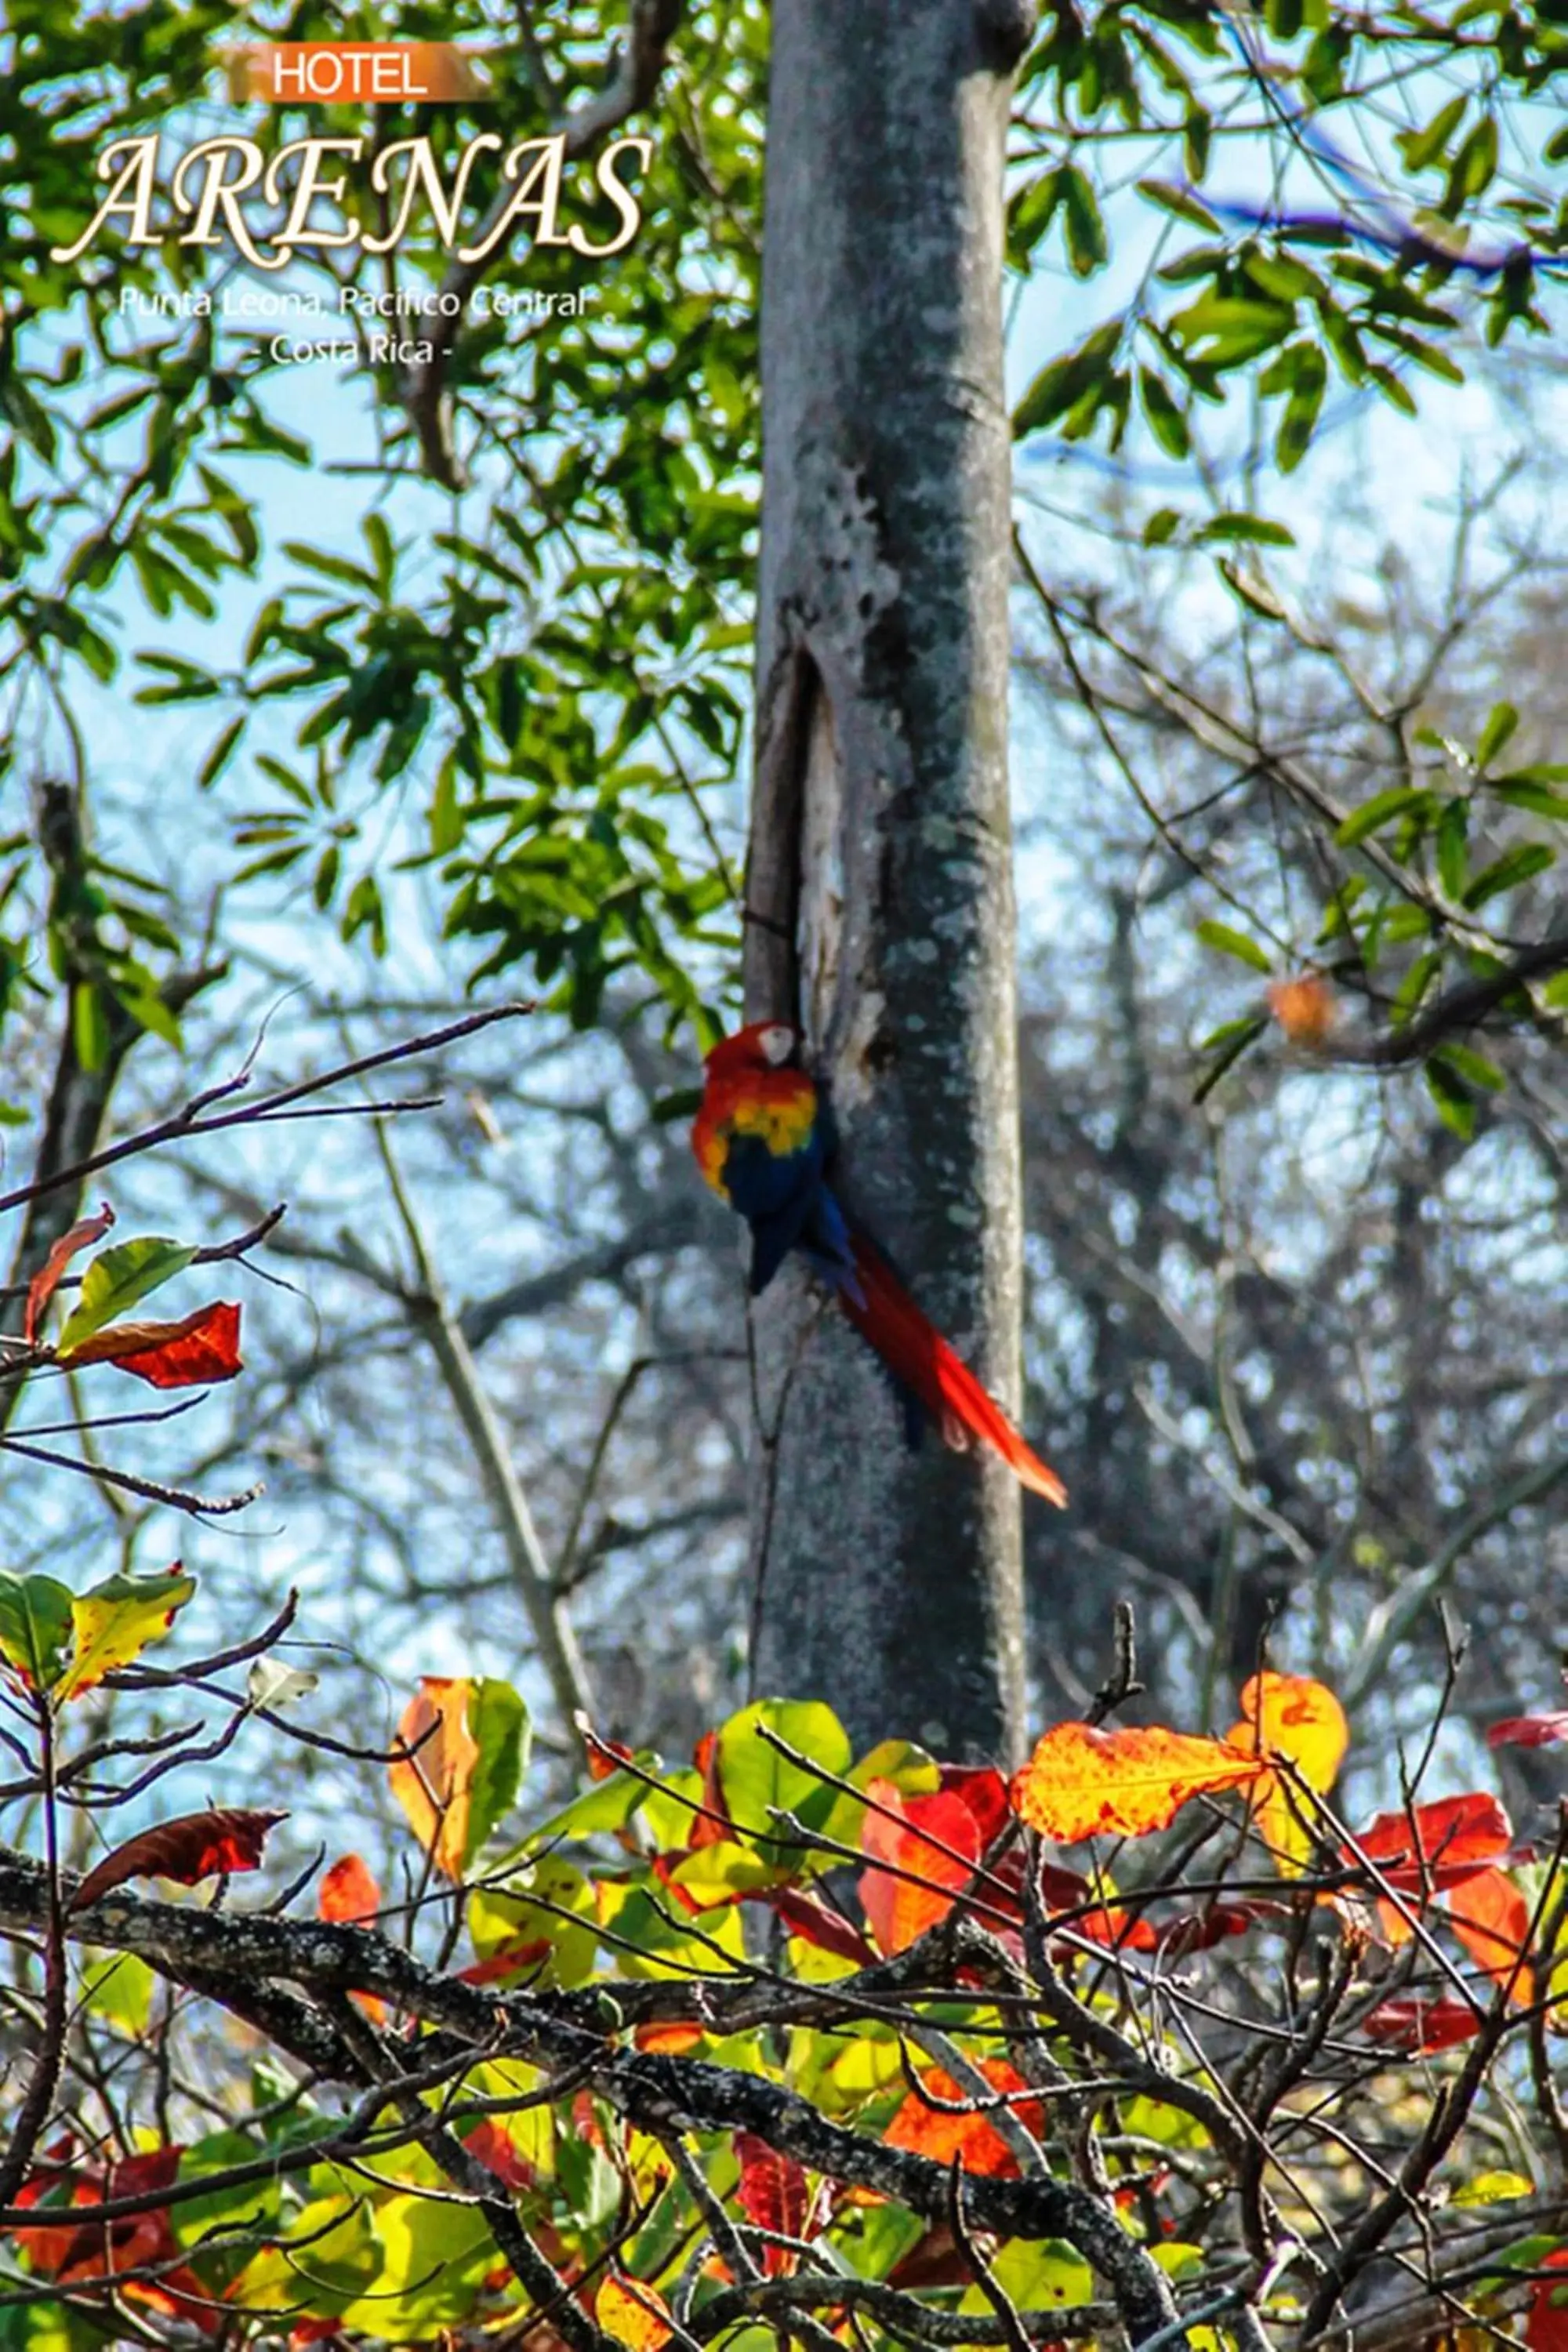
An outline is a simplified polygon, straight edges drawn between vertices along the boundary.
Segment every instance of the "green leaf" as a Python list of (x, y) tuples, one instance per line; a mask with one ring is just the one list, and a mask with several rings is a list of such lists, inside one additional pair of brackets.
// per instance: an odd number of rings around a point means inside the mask
[[(147, 1963), (132, 1953), (103, 1952), (84, 1955), (80, 1973), (80, 1997), (83, 2007), (90, 2013), (108, 2021), (131, 2039), (138, 2039), (146, 2032), (151, 2017), (153, 1997), (157, 1979)], [(254, 2147), (247, 2147), (247, 2154), (255, 2154)]]
[(1310, 345), (1303, 348), (1296, 365), (1295, 379), (1288, 397), (1276, 436), (1275, 456), (1282, 473), (1293, 470), (1309, 448), (1327, 390), (1327, 362), (1320, 349)]
[(1473, 910), (1493, 896), (1520, 886), (1556, 864), (1556, 850), (1543, 843), (1522, 843), (1510, 849), (1475, 877), (1463, 893), (1463, 903)]
[(72, 1596), (67, 1587), (43, 1575), (22, 1576), (0, 1570), (0, 1653), (29, 1690), (43, 1692), (50, 1689), (60, 1673), (72, 1636)]
[(110, 1035), (104, 992), (91, 982), (74, 985), (71, 995), (72, 1035), (77, 1060), (84, 1073), (94, 1074), (104, 1069), (110, 1047)]
[(1137, 182), (1138, 192), (1150, 201), (1167, 212), (1189, 222), (1214, 235), (1222, 234), (1221, 223), (1192, 192), (1178, 184), (1150, 178)]
[(284, 541), (282, 551), (294, 562), (331, 580), (375, 593), (377, 583), (371, 573), (344, 558), (299, 541)]
[(790, 1811), (809, 1824), (818, 1826), (831, 1810), (837, 1792), (810, 1771), (784, 1757), (759, 1734), (765, 1729), (837, 1776), (846, 1776), (854, 1758), (848, 1736), (832, 1710), (821, 1702), (771, 1699), (754, 1703), (730, 1718), (718, 1733), (717, 1767), (726, 1808), (738, 1831), (757, 1838), (758, 1849), (769, 1862), (787, 1863), (794, 1858), (791, 1847), (775, 1843), (768, 1834), (774, 1826), (772, 1808)]
[(1202, 1103), (1215, 1087), (1232, 1066), (1265, 1031), (1268, 1024), (1265, 1016), (1255, 1016), (1222, 1024), (1204, 1039), (1200, 1050), (1215, 1052), (1216, 1056), (1194, 1087), (1192, 1097), (1194, 1106)]
[(188, 1266), (196, 1255), (195, 1248), (164, 1237), (146, 1236), (113, 1245), (92, 1259), (84, 1276), (78, 1305), (61, 1330), (57, 1353), (64, 1360), (71, 1349)]
[(1205, 919), (1196, 925), (1196, 936), (1213, 949), (1243, 962), (1266, 974), (1273, 971), (1272, 959), (1260, 945), (1238, 930), (1218, 920)]
[[(265, 2177), (214, 2189), (209, 2192), (169, 2206), (168, 2220), (176, 2245), (197, 2250), (207, 2238), (225, 2231), (245, 2230), (271, 2235), (281, 2208), (281, 2189), (279, 2180)], [(236, 2167), (251, 2162), (265, 2151), (264, 2145), (240, 2130), (225, 2130), (207, 2135), (183, 2150), (179, 2172), (182, 2188), (205, 2176), (219, 2176)], [(249, 2259), (249, 2249), (235, 2250), (240, 2264)]]
[(1185, 417), (1163, 378), (1148, 367), (1141, 366), (1137, 372), (1141, 402), (1154, 438), (1166, 454), (1176, 459), (1184, 459), (1190, 452), (1190, 435)]
[(1242, 510), (1223, 510), (1209, 519), (1194, 532), (1192, 543), (1196, 546), (1222, 543), (1246, 542), (1269, 546), (1292, 547), (1296, 544), (1294, 534), (1284, 524)]
[(395, 576), (396, 557), (390, 531), (384, 520), (379, 512), (373, 510), (363, 520), (362, 530), (372, 557), (377, 587), (384, 603), (389, 597)]
[(1167, 507), (1157, 509), (1144, 523), (1142, 534), (1142, 544), (1147, 547), (1155, 547), (1167, 543), (1180, 529), (1183, 519), (1180, 510)]
[(1352, 847), (1407, 813), (1432, 808), (1434, 795), (1426, 788), (1414, 786), (1395, 786), (1375, 795), (1352, 813), (1339, 825), (1334, 838), (1341, 847)]
[(1507, 803), (1559, 823), (1568, 821), (1568, 796), (1540, 779), (1548, 774), (1563, 774), (1563, 770), (1542, 770), (1538, 772), (1528, 770), (1515, 772), (1503, 777), (1486, 780), (1488, 788)]
[(1478, 768), (1485, 769), (1513, 736), (1521, 720), (1517, 707), (1506, 701), (1500, 701), (1491, 709), (1476, 744), (1475, 760)]
[(1468, 873), (1468, 807), (1463, 800), (1453, 800), (1445, 808), (1436, 829), (1435, 844), (1439, 878), (1443, 889), (1450, 899), (1459, 900), (1466, 887)]
[(1086, 278), (1104, 266), (1110, 252), (1104, 226), (1091, 185), (1084, 173), (1072, 164), (1063, 170), (1061, 197), (1066, 244), (1069, 266), (1076, 276)]
[(1495, 174), (1499, 159), (1499, 129), (1495, 118), (1488, 114), (1470, 130), (1456, 152), (1441, 209), (1452, 218), (1468, 204), (1483, 194)]
[(1076, 349), (1051, 362), (1034, 378), (1016, 409), (1012, 425), (1016, 438), (1057, 421), (1087, 394), (1103, 385), (1109, 376), (1122, 331), (1122, 320), (1119, 318), (1102, 324)]
[(1457, 1042), (1447, 1042), (1436, 1048), (1432, 1057), (1452, 1071), (1468, 1085), (1485, 1092), (1496, 1093), (1504, 1090), (1507, 1082), (1505, 1074), (1493, 1061), (1469, 1047)]
[(455, 762), (444, 761), (437, 781), (428, 814), (432, 853), (438, 857), (447, 856), (460, 845), (465, 833), (465, 820), (458, 799), (458, 782)]
[(510, 1947), (547, 1944), (549, 1953), (526, 1964), (531, 1983), (568, 1990), (586, 1980), (593, 1971), (596, 1955), (596, 1900), (592, 1884), (573, 1864), (556, 1856), (545, 1856), (521, 1874), (513, 1884), (477, 1890), (468, 1897), (467, 1923), (475, 1951), (481, 1961)]
[(1468, 96), (1461, 94), (1445, 104), (1423, 130), (1396, 134), (1394, 144), (1407, 171), (1416, 173), (1439, 160), (1464, 116), (1468, 102)]
[(226, 767), (247, 723), (248, 713), (241, 713), (223, 730), (207, 754), (198, 772), (197, 781), (198, 789), (205, 790), (211, 787)]
[[(1015, 2240), (1003, 2244), (990, 2264), (994, 2282), (1017, 2311), (1051, 2310), (1092, 2301), (1095, 2290), (1093, 2275), (1082, 2255), (1065, 2240)], [(984, 2315), (994, 2308), (981, 2284), (966, 2286), (957, 2307), (962, 2313)]]
[(1404, 1026), (1413, 1018), (1443, 968), (1445, 957), (1441, 948), (1428, 950), (1414, 959), (1402, 979), (1390, 1007), (1390, 1018), (1394, 1026)]
[(529, 1752), (531, 1727), (527, 1706), (510, 1684), (499, 1679), (480, 1678), (474, 1683), (468, 1706), (468, 1726), (479, 1749), (471, 1784), (464, 1863), (468, 1863), (479, 1851), (499, 1821), (515, 1802)]
[(1477, 1121), (1477, 1105), (1470, 1093), (1448, 1067), (1434, 1055), (1424, 1065), (1424, 1076), (1430, 1095), (1445, 1125), (1467, 1142), (1474, 1138)]
[(60, 1704), (93, 1689), (110, 1673), (131, 1663), (168, 1631), (177, 1612), (195, 1592), (197, 1581), (177, 1564), (168, 1570), (150, 1575), (113, 1575), (71, 1601), (73, 1648), (53, 1695)]

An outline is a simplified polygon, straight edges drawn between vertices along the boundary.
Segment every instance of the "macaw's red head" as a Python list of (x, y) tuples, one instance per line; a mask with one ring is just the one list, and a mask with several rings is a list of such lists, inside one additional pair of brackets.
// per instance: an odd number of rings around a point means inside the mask
[(705, 1056), (705, 1067), (710, 1079), (731, 1079), (753, 1072), (782, 1070), (796, 1059), (801, 1041), (800, 1033), (791, 1025), (778, 1021), (751, 1024), (718, 1043)]

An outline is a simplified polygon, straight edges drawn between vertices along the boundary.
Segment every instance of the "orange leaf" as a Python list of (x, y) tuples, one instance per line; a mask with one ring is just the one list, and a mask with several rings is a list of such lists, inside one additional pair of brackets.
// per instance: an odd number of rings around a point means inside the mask
[(951, 1911), (957, 1892), (969, 1886), (981, 1856), (981, 1832), (973, 1813), (957, 1794), (941, 1791), (906, 1798), (892, 1781), (873, 1778), (865, 1790), (869, 1801), (861, 1833), (861, 1849), (877, 1861), (894, 1864), (909, 1877), (895, 1876), (889, 1869), (868, 1869), (858, 1883), (860, 1898), (882, 1951), (889, 1956), (903, 1950)]
[[(1243, 1719), (1226, 1735), (1231, 1745), (1245, 1753), (1287, 1759), (1312, 1790), (1324, 1794), (1332, 1787), (1349, 1744), (1349, 1727), (1341, 1703), (1327, 1686), (1312, 1679), (1264, 1670), (1248, 1678), (1239, 1696)], [(1255, 1817), (1261, 1833), (1283, 1869), (1298, 1872), (1310, 1852), (1310, 1833), (1298, 1818), (1284, 1781), (1273, 1771), (1261, 1778), (1254, 1792)]]
[(377, 1882), (361, 1856), (351, 1852), (339, 1858), (323, 1874), (318, 1888), (318, 1916), (326, 1922), (364, 1925), (380, 1908), (381, 1892)]
[(59, 1355), (59, 1363), (75, 1367), (105, 1360), (160, 1389), (174, 1389), (227, 1381), (243, 1369), (238, 1350), (241, 1307), (236, 1303), (218, 1300), (176, 1321), (128, 1321), (106, 1327)]
[(83, 1908), (135, 1876), (161, 1876), (189, 1886), (212, 1874), (247, 1872), (259, 1867), (268, 1833), (288, 1814), (245, 1809), (216, 1808), (166, 1821), (133, 1836), (110, 1852), (82, 1880), (72, 1901), (72, 1908)]
[(634, 2045), (640, 2051), (668, 2054), (685, 2054), (699, 2045), (710, 2031), (705, 2025), (687, 2021), (648, 2021), (636, 2027), (633, 2033)]
[(404, 1748), (413, 1752), (389, 1766), (390, 1785), (417, 1840), (443, 1874), (454, 1880), (461, 1875), (466, 1845), (470, 1792), (480, 1751), (468, 1727), (467, 1711), (472, 1685), (468, 1680), (425, 1676), (399, 1722), (397, 1736)]
[(1339, 1006), (1332, 988), (1321, 976), (1309, 971), (1271, 984), (1266, 992), (1269, 1008), (1278, 1024), (1291, 1043), (1310, 1047), (1320, 1046), (1338, 1024)]
[(1162, 1727), (1099, 1728), (1078, 1723), (1055, 1726), (1038, 1742), (1031, 1760), (1014, 1777), (1010, 1792), (1014, 1811), (1044, 1835), (1069, 1844), (1099, 1832), (1137, 1836), (1164, 1829), (1192, 1796), (1255, 1780), (1267, 1769), (1260, 1760), (1213, 1738), (1183, 1735)]
[(1492, 1867), (1467, 1879), (1447, 1899), (1447, 1915), (1455, 1935), (1477, 1963), (1497, 1984), (1509, 1986), (1510, 1999), (1525, 2006), (1534, 2000), (1532, 1970), (1521, 1959), (1530, 1937), (1530, 1912), (1524, 1895), (1502, 1871)]
[[(956, 2160), (965, 2171), (994, 2177), (1016, 2177), (1020, 2169), (1016, 2157), (985, 2112), (976, 2110), (976, 2103), (943, 2069), (934, 2066), (920, 2074), (918, 2087), (909, 2093), (883, 2136), (887, 2145), (923, 2155), (948, 2167)], [(996, 2094), (1026, 2094), (1027, 2086), (1006, 2060), (993, 2058), (979, 2062), (979, 2069)], [(1043, 2127), (1042, 2111), (1037, 2099), (1010, 2097), (1009, 2103), (1027, 2129), (1037, 2136)]]
[(35, 1342), (44, 1314), (71, 1257), (103, 1237), (115, 1223), (114, 1213), (106, 1201), (97, 1214), (77, 1221), (51, 1245), (43, 1265), (28, 1284), (24, 1316), (24, 1339), (29, 1346)]
[[(335, 1924), (365, 1925), (372, 1921), (381, 1904), (381, 1889), (362, 1857), (352, 1852), (341, 1857), (323, 1874), (318, 1888), (318, 1915), (322, 1920)], [(387, 2004), (380, 1996), (366, 1992), (351, 1992), (351, 1999), (372, 2021), (383, 2022), (387, 2015)]]
[(604, 2278), (598, 2288), (594, 2310), (600, 2328), (630, 2352), (660, 2352), (673, 2334), (668, 2306), (656, 2289), (613, 2271)]

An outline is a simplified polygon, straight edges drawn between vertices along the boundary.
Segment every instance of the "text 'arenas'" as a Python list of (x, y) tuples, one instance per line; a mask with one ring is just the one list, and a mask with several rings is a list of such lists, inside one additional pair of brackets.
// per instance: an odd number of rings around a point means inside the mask
[[(173, 164), (167, 189), (184, 247), (231, 245), (256, 268), (279, 270), (300, 249), (361, 248), (368, 254), (384, 253), (403, 241), (420, 215), (428, 215), (442, 247), (467, 264), (486, 260), (522, 225), (534, 246), (566, 247), (589, 258), (606, 258), (628, 247), (641, 224), (641, 204), (622, 173), (631, 158), (646, 172), (653, 151), (649, 139), (627, 135), (610, 143), (598, 157), (584, 203), (608, 234), (595, 238), (578, 221), (562, 219), (568, 204), (564, 134), (523, 141), (507, 150), (500, 135), (485, 131), (468, 142), (447, 168), (426, 136), (401, 139), (372, 154), (367, 181), (378, 217), (391, 206), (389, 225), (368, 229), (353, 210), (350, 173), (371, 143), (363, 137), (311, 137), (285, 142), (268, 159), (258, 142), (237, 134), (213, 137), (187, 149)], [(126, 247), (157, 247), (169, 232), (157, 220), (161, 142), (150, 134), (112, 141), (99, 157), (96, 175), (110, 184), (98, 210), (74, 243), (50, 248), (55, 261), (74, 262), (112, 225)], [(504, 149), (500, 178), (511, 194), (484, 212), (469, 243), (461, 221), (477, 163)], [(264, 223), (262, 205), (277, 216)]]

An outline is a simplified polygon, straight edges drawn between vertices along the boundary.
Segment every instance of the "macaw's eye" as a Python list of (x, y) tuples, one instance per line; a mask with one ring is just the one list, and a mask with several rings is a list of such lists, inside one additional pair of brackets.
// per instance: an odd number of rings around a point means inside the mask
[(796, 1033), (788, 1025), (775, 1024), (763, 1028), (759, 1042), (770, 1066), (780, 1067), (786, 1064), (793, 1055), (796, 1043)]

